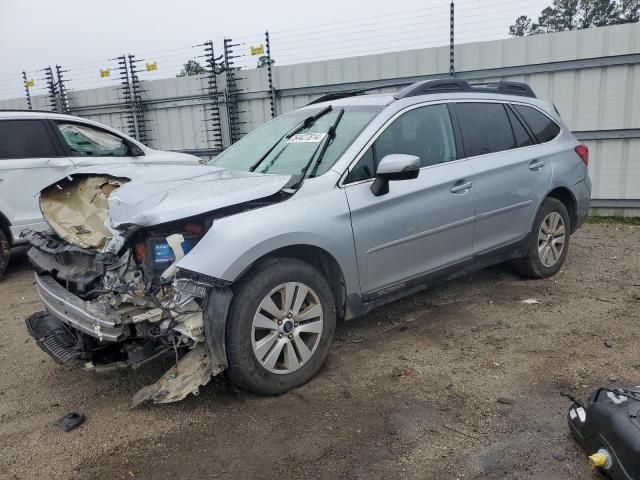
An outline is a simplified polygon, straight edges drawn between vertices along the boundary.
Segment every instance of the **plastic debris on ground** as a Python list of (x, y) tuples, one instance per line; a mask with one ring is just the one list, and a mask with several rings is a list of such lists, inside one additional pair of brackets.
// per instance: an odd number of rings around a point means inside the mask
[(56, 422), (56, 426), (58, 426), (68, 432), (76, 428), (82, 424), (85, 420), (85, 416), (80, 412), (75, 412), (75, 411), (67, 414)]
[(536, 304), (540, 304), (542, 303), (538, 300), (533, 298), (527, 298), (529, 299), (522, 300), (522, 303), (531, 305)]

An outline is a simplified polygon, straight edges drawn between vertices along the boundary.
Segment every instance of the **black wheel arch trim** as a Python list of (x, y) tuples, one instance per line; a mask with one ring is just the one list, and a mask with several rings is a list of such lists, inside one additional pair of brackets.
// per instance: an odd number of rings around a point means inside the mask
[(215, 370), (225, 370), (228, 366), (228, 361), (226, 351), (226, 326), (230, 305), (233, 297), (233, 293), (230, 287), (225, 287), (215, 286), (210, 288), (206, 300), (203, 317), (205, 334), (205, 344), (211, 367)]

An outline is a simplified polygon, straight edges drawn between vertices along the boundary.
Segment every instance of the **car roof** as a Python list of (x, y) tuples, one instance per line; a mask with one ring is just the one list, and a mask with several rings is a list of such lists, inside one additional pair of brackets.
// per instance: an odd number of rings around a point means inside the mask
[(40, 110), (36, 110), (4, 109), (0, 109), (0, 118), (9, 119), (41, 119), (46, 118), (62, 120), (78, 120), (87, 121), (83, 118), (74, 116), (50, 111)]
[(441, 78), (416, 82), (396, 92), (369, 94), (366, 90), (347, 90), (329, 93), (313, 101), (304, 107), (314, 108), (321, 108), (330, 105), (344, 107), (371, 106), (386, 107), (392, 105), (402, 107), (429, 102), (434, 102), (466, 100), (484, 101), (488, 100), (531, 104), (549, 112), (554, 107), (548, 102), (538, 99), (529, 85), (525, 83), (502, 80), (495, 82), (472, 84), (464, 80), (455, 78)]
[(332, 100), (310, 104), (303, 107), (304, 109), (321, 108), (331, 105), (334, 107), (385, 107), (392, 104), (396, 104), (403, 107), (428, 102), (437, 102), (463, 100), (485, 101), (489, 100), (513, 103), (523, 103), (538, 106), (549, 113), (551, 107), (549, 102), (535, 98), (521, 96), (496, 93), (468, 92), (453, 92), (449, 93), (441, 93), (418, 95), (400, 99), (394, 98), (394, 93), (376, 94), (366, 94)]
[(81, 123), (87, 125), (91, 125), (124, 137), (129, 141), (146, 151), (153, 150), (125, 133), (107, 125), (102, 124), (93, 120), (86, 118), (54, 112), (41, 110), (0, 109), (0, 120), (13, 120), (28, 119), (41, 120), (46, 119)]

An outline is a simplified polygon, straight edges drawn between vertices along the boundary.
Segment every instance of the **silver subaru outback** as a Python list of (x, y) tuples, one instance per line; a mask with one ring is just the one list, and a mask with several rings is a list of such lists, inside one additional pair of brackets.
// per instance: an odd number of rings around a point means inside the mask
[(165, 355), (176, 363), (161, 379), (137, 392), (132, 403), (177, 401), (194, 392), (223, 370), (235, 384), (259, 394), (280, 394), (311, 380), (326, 359), (337, 322), (363, 315), (372, 309), (433, 284), (508, 260), (525, 277), (542, 278), (556, 274), (566, 258), (571, 234), (583, 223), (589, 208), (588, 148), (576, 140), (552, 104), (536, 98), (529, 85), (513, 82), (473, 85), (456, 78), (418, 82), (394, 94), (366, 94), (362, 90), (329, 95), (264, 124), (205, 166), (103, 166), (77, 171), (40, 192), (40, 206), (52, 232), (27, 232), (37, 288), (46, 309), (27, 318), (27, 328), (40, 347), (60, 363), (75, 363), (96, 371), (139, 366)]

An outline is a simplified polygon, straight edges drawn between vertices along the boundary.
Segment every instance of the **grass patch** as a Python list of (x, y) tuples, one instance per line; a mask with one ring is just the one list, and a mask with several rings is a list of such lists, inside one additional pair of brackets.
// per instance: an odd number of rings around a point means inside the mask
[(640, 226), (640, 217), (634, 217), (612, 216), (605, 216), (591, 215), (587, 217), (586, 223), (595, 224), (616, 224), (631, 225)]

